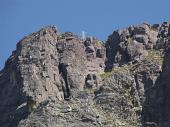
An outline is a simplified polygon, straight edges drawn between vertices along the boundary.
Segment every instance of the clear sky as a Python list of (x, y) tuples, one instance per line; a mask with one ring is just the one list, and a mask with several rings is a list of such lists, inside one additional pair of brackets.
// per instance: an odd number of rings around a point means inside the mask
[(137, 24), (144, 22), (152, 23), (160, 23), (164, 21), (170, 20), (170, 0), (0, 0), (0, 68), (4, 67), (5, 60), (9, 57), (11, 53), (16, 47), (16, 43), (25, 36), (32, 32), (38, 31), (41, 27), (48, 25), (56, 25), (60, 32), (71, 31), (80, 35), (81, 31), (85, 31), (89, 34), (98, 37), (99, 39), (106, 40), (108, 35), (112, 33), (112, 31), (117, 29), (126, 27), (130, 25)]

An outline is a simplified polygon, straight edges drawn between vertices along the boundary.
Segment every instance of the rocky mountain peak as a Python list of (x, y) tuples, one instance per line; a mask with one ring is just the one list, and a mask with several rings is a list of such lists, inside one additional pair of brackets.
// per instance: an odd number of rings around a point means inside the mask
[(65, 126), (76, 127), (83, 126), (120, 127), (124, 126), (128, 127), (166, 127), (170, 126), (169, 119), (170, 114), (169, 109), (169, 81), (168, 77), (169, 73), (169, 52), (170, 22), (163, 22), (165, 23), (151, 25), (144, 23), (137, 25), (128, 27), (124, 29), (115, 31), (110, 35), (105, 43), (94, 37), (88, 37), (83, 39), (71, 32), (60, 33), (54, 26), (48, 26), (41, 29), (40, 30), (25, 37), (17, 43), (17, 48), (8, 59), (5, 64), (5, 68), (0, 73), (0, 99), (1, 103), (0, 108), (0, 126), (7, 127), (24, 127), (37, 126), (58, 127)]

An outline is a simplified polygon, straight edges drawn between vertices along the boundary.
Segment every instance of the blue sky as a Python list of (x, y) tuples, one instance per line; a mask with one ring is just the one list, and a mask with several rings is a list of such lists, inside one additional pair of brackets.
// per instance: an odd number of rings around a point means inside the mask
[(9, 57), (11, 53), (16, 47), (16, 43), (25, 36), (32, 32), (38, 31), (41, 27), (48, 25), (56, 25), (60, 32), (71, 31), (80, 35), (81, 31), (85, 31), (89, 34), (98, 37), (99, 39), (106, 40), (108, 35), (114, 30), (126, 27), (130, 25), (137, 24), (144, 22), (153, 23), (160, 23), (164, 21), (170, 20), (170, 0), (0, 0), (0, 68), (4, 67), (5, 60)]

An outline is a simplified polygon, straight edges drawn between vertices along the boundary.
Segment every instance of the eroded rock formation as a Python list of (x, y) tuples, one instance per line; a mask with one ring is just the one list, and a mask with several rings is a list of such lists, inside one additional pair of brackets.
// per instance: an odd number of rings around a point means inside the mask
[(169, 62), (170, 22), (165, 22), (161, 24), (150, 25), (146, 23), (126, 28), (126, 29), (114, 31), (108, 38), (107, 42), (104, 43), (94, 37), (83, 39), (70, 32), (60, 33), (54, 26), (48, 26), (41, 29), (37, 32), (29, 35), (25, 37), (17, 44), (17, 48), (6, 62), (5, 67), (0, 73), (0, 102), (0, 126), (5, 127), (28, 127), (32, 126), (41, 127), (74, 127), (96, 126), (107, 127), (166, 127), (170, 126), (169, 93)]

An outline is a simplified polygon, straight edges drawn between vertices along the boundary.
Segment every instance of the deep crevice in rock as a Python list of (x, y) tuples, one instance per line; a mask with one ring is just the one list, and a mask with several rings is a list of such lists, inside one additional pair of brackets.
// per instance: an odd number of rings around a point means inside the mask
[(60, 63), (58, 67), (59, 71), (59, 72), (64, 80), (65, 86), (63, 86), (64, 99), (67, 100), (69, 99), (71, 95), (70, 86), (67, 79), (67, 68), (66, 70), (67, 65), (65, 65), (62, 63)]

